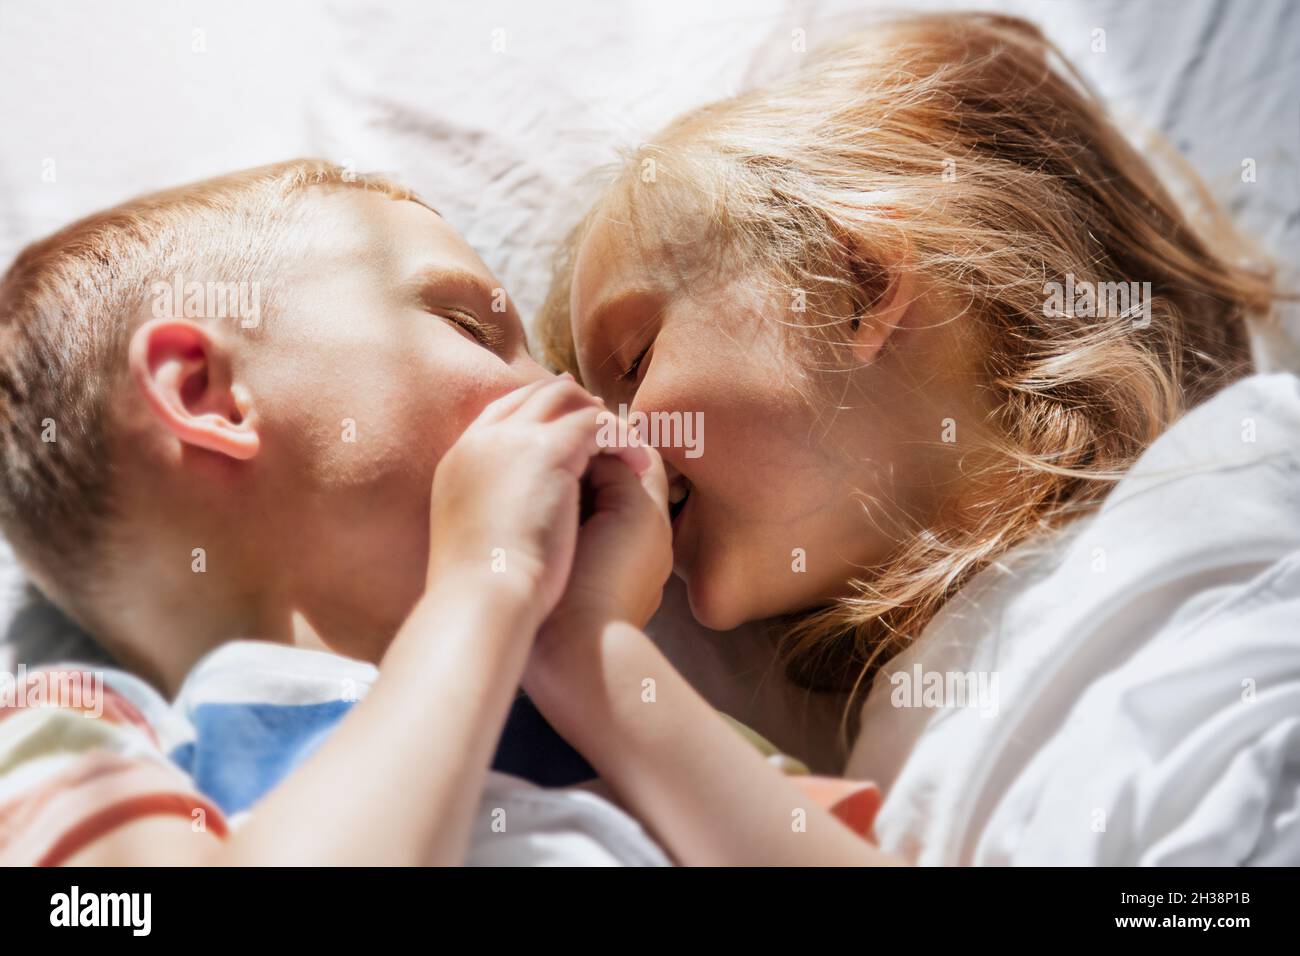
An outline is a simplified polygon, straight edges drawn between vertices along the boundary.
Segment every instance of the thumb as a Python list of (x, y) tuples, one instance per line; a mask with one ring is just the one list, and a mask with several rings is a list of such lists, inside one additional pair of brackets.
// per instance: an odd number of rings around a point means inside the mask
[(658, 511), (666, 516), (668, 512), (668, 484), (664, 462), (660, 453), (652, 446), (644, 446), (649, 454), (650, 464), (640, 473), (640, 482), (646, 493), (653, 501)]
[(638, 476), (623, 459), (606, 453), (594, 458), (585, 476), (584, 483), (588, 504), (586, 509), (591, 516), (599, 514), (630, 514), (646, 508), (647, 504), (666, 514), (666, 480), (663, 476), (663, 469), (656, 453), (654, 457), (660, 477), (656, 482), (653, 467)]

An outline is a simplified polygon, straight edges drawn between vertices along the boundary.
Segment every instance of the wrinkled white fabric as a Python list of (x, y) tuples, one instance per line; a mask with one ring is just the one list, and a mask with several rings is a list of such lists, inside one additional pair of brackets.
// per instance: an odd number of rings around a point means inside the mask
[[(1300, 864), (1300, 379), (1274, 374), (1240, 382), (1188, 415), (1152, 446), (1096, 513), (1045, 546), (1020, 551), (964, 588), (872, 686), (848, 774), (878, 781), (887, 795), (875, 825), (883, 846), (920, 862), (946, 864)], [(996, 675), (996, 695), (973, 706), (895, 706), (914, 699), (895, 692), (920, 673)]]

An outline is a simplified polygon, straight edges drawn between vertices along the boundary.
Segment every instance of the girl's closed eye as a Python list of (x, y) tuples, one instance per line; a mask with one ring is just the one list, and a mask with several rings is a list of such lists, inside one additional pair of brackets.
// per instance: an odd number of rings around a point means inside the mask
[(629, 366), (619, 377), (620, 382), (625, 382), (636, 383), (640, 377), (640, 372), (645, 362), (645, 360), (653, 346), (653, 340), (644, 346)]

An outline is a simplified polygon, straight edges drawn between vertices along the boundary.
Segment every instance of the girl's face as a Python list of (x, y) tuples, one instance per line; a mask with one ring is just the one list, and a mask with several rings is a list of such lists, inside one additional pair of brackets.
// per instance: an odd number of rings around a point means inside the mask
[(701, 624), (718, 629), (811, 607), (848, 592), (848, 580), (885, 557), (898, 541), (908, 519), (923, 519), (938, 506), (945, 467), (955, 456), (942, 454), (943, 405), (956, 417), (956, 388), (932, 358), (939, 353), (934, 329), (918, 328), (919, 301), (892, 334), (888, 348), (838, 370), (809, 374), (790, 356), (790, 333), (781, 327), (795, 316), (780, 303), (755, 294), (742, 277), (682, 293), (655, 258), (638, 252), (627, 224), (599, 219), (579, 247), (571, 289), (572, 327), (582, 380), (613, 408), (623, 403), (652, 420), (656, 413), (680, 413), (696, 421), (695, 447), (673, 447), (671, 430), (661, 427), (658, 442), (673, 483), (673, 522), (675, 571), (686, 583), (693, 612)]

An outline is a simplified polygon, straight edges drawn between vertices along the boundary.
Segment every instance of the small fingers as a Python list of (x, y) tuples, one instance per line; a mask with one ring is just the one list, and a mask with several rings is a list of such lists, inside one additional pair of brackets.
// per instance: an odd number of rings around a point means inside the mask
[(596, 411), (601, 405), (600, 400), (577, 384), (570, 376), (562, 376), (549, 383), (547, 387), (529, 395), (514, 413), (515, 417), (536, 422), (547, 422), (556, 420), (576, 410)]
[(648, 454), (649, 461), (646, 468), (639, 473), (640, 481), (646, 492), (655, 503), (658, 510), (666, 516), (669, 514), (668, 503), (668, 483), (664, 461), (657, 449), (648, 445), (643, 447)]
[(606, 455), (598, 455), (591, 460), (584, 479), (591, 492), (591, 509), (593, 513), (612, 510), (621, 512), (639, 501), (650, 501), (637, 476), (619, 459)]
[(558, 451), (570, 471), (579, 477), (585, 471), (590, 460), (598, 455), (605, 454), (621, 459), (638, 477), (651, 463), (650, 453), (626, 428), (619, 418), (606, 410), (590, 406), (569, 412), (550, 424), (558, 438)]
[(488, 424), (502, 420), (516, 411), (528, 398), (557, 381), (556, 379), (544, 378), (520, 387), (498, 398), (486, 405), (476, 420), (475, 424)]
[(645, 471), (652, 466), (654, 458), (658, 457), (655, 451), (643, 443), (638, 432), (628, 424), (627, 420), (619, 417), (612, 412), (604, 411), (601, 415), (602, 427), (613, 436), (613, 441), (603, 441), (601, 449), (604, 453), (620, 459), (638, 476), (642, 476)]

